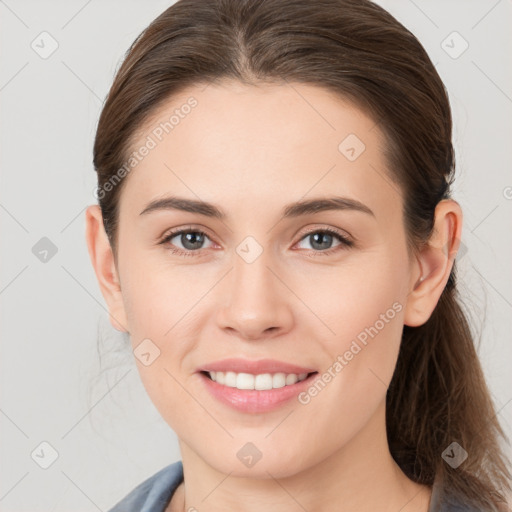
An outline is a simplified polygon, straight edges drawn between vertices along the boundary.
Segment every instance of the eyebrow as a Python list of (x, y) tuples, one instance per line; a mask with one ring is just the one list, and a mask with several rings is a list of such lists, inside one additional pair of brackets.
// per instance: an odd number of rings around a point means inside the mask
[[(369, 207), (357, 200), (345, 197), (336, 196), (314, 199), (295, 202), (287, 205), (282, 209), (282, 218), (294, 218), (304, 215), (334, 210), (349, 210), (361, 212), (375, 217), (375, 215)], [(203, 215), (222, 220), (226, 219), (227, 215), (218, 207), (211, 203), (201, 201), (173, 196), (152, 200), (139, 215), (144, 215), (152, 212), (164, 210), (176, 210)]]

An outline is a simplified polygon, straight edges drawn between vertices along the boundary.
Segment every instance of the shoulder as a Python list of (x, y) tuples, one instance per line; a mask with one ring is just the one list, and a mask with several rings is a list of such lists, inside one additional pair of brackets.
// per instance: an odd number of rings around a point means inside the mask
[[(491, 508), (482, 508), (479, 506), (470, 502), (466, 499), (461, 498), (453, 496), (449, 496), (440, 504), (439, 508), (435, 508), (432, 512), (491, 512)], [(492, 512), (511, 512), (507, 506), (503, 504), (504, 505), (496, 505), (496, 508), (492, 508)]]
[(180, 460), (163, 468), (142, 482), (112, 508), (107, 512), (164, 512), (175, 490), (183, 480), (183, 472), (182, 461)]
[(505, 504), (497, 505), (494, 507), (482, 507), (475, 503), (468, 496), (464, 495), (460, 492), (457, 492), (453, 489), (449, 489), (442, 484), (440, 480), (436, 478), (435, 482), (433, 486), (431, 500), (428, 512), (492, 512), (507, 512), (512, 512), (512, 510)]

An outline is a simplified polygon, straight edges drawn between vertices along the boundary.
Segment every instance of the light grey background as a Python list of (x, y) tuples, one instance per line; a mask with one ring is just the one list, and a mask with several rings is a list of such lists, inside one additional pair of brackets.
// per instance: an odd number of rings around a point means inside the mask
[[(180, 458), (176, 437), (149, 400), (140, 381), (130, 349), (123, 348), (124, 338), (111, 327), (85, 246), (84, 208), (95, 201), (92, 192), (95, 182), (92, 161), (93, 138), (102, 103), (125, 51), (144, 27), (173, 2), (165, 1), (88, 0), (56, 1), (0, 0), (1, 40), (0, 95), (2, 100), (0, 214), (2, 249), (0, 275), (1, 326), (0, 422), (1, 436), (0, 511), (16, 512), (105, 511), (149, 475)], [(458, 170), (454, 195), (466, 213), (459, 270), (461, 288), (475, 319), (475, 329), (483, 329), (479, 352), (502, 426), (512, 439), (512, 265), (511, 220), (512, 202), (511, 145), (512, 137), (511, 1), (380, 0), (381, 4), (410, 29), (426, 47), (449, 92), (454, 118), (454, 137)], [(37, 257), (32, 249), (44, 236), (51, 240), (58, 252)], [(47, 441), (59, 456), (46, 470), (39, 466), (50, 463), (53, 449), (40, 443)], [(51, 50), (52, 38), (59, 46), (47, 59), (40, 55)], [(470, 45), (460, 56), (465, 40)], [(103, 356), (100, 366), (97, 343)]]

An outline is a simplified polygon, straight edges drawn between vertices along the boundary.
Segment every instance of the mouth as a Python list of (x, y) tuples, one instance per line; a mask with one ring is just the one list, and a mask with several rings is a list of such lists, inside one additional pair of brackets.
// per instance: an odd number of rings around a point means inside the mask
[(256, 374), (241, 372), (239, 373), (231, 371), (203, 371), (199, 372), (212, 381), (222, 386), (244, 390), (267, 391), (291, 386), (304, 381), (319, 373), (317, 371), (306, 373), (285, 373), (281, 372)]
[(198, 375), (206, 392), (220, 403), (244, 413), (263, 413), (272, 411), (296, 398), (318, 377), (319, 373), (315, 368), (295, 364), (285, 359), (264, 359), (254, 360), (243, 358), (228, 358), (207, 363), (196, 369)]
[(298, 399), (299, 394), (312, 385), (319, 374), (317, 371), (298, 374), (286, 374), (281, 372), (262, 374), (254, 374), (203, 370), (198, 373), (207, 393), (219, 403), (244, 414), (259, 414), (271, 412)]

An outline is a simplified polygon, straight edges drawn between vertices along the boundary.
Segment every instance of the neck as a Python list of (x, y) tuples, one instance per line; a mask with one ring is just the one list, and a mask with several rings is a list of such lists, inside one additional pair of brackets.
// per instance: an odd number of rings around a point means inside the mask
[(390, 454), (385, 429), (385, 402), (369, 422), (351, 441), (313, 466), (302, 468), (297, 473), (281, 478), (274, 478), (271, 471), (266, 471), (256, 479), (223, 474), (204, 461), (187, 445), (180, 440), (180, 445), (184, 471), (184, 483), (174, 496), (171, 510), (207, 510), (211, 512), (241, 511), (248, 512), (287, 512), (292, 509), (320, 512), (346, 512), (356, 510), (377, 510), (381, 512), (428, 512), (431, 488), (413, 482), (402, 472)]

